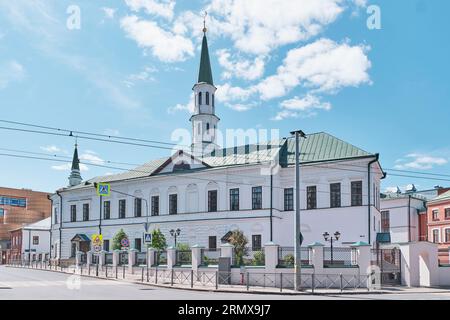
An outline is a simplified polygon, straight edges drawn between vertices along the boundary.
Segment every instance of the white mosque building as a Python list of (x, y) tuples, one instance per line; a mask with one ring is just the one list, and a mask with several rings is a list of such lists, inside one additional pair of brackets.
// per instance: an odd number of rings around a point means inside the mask
[[(149, 231), (160, 229), (171, 246), (174, 240), (169, 230), (181, 230), (176, 242), (214, 248), (227, 241), (230, 231), (241, 229), (247, 237), (251, 247), (257, 248), (271, 241), (282, 246), (294, 246), (295, 172), (295, 139), (291, 137), (282, 138), (275, 141), (245, 145), (222, 149), (216, 144), (219, 119), (215, 103), (215, 92), (205, 29), (204, 31), (198, 80), (193, 89), (195, 96), (195, 110), (190, 119), (192, 126), (192, 148), (188, 152), (181, 150), (164, 158), (152, 160), (130, 171), (113, 175), (97, 177), (84, 181), (80, 175), (78, 153), (75, 147), (69, 186), (58, 190), (52, 196), (51, 241), (53, 258), (72, 259), (77, 251), (89, 252), (91, 235), (103, 234), (104, 250), (111, 251), (113, 237), (121, 228), (125, 231), (133, 248), (144, 250), (143, 233), (147, 222)], [(324, 132), (312, 133), (300, 141), (301, 185), (301, 230), (305, 244), (323, 240), (323, 233), (339, 231), (341, 235), (337, 246), (347, 246), (361, 240), (373, 245), (381, 228), (380, 203), (380, 180), (385, 177), (377, 155), (363, 150)], [(95, 184), (100, 182), (109, 183), (112, 191), (109, 197), (97, 195)]]

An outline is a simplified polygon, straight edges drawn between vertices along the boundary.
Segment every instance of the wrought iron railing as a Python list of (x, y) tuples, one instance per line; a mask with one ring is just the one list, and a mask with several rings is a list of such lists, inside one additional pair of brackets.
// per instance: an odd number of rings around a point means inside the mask
[(124, 252), (119, 252), (119, 265), (127, 265), (128, 263), (128, 251), (122, 251)]
[(85, 253), (81, 253), (80, 256), (80, 263), (82, 264), (86, 264), (87, 262), (87, 254)]
[(207, 266), (210, 265), (218, 265), (220, 256), (221, 256), (221, 250), (220, 248), (217, 248), (213, 249), (201, 249), (201, 265)]
[(136, 254), (136, 265), (146, 265), (147, 263), (147, 253), (145, 252), (139, 252), (137, 253)]
[(334, 249), (328, 248), (324, 248), (323, 253), (323, 263), (324, 267), (351, 267), (357, 265), (356, 258), (356, 248), (336, 247), (332, 248)]
[(232, 266), (265, 266), (265, 253), (264, 248), (256, 249), (248, 248), (248, 247), (242, 250), (233, 248), (232, 260)]
[(158, 266), (161, 265), (167, 265), (167, 251), (155, 251), (154, 254), (154, 265)]
[(105, 264), (108, 265), (112, 265), (113, 263), (113, 254), (111, 253), (105, 253)]
[[(295, 258), (295, 254), (294, 247), (279, 247), (278, 250), (278, 267), (293, 268), (294, 266)], [(311, 261), (311, 256), (310, 252), (311, 252), (310, 248), (306, 247), (301, 247), (300, 249), (300, 253), (301, 265), (304, 266), (309, 266), (312, 264)]]
[(191, 265), (192, 263), (192, 251), (190, 250), (177, 250), (176, 253), (176, 265)]

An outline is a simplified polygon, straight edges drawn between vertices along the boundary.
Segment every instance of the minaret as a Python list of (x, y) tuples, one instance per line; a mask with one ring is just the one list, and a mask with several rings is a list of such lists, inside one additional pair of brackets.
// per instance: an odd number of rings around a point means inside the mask
[(212, 152), (218, 147), (216, 143), (216, 132), (218, 123), (220, 120), (215, 114), (215, 93), (217, 89), (214, 85), (212, 74), (209, 54), (206, 34), (207, 30), (205, 20), (204, 21), (203, 36), (200, 65), (198, 78), (198, 82), (194, 85), (193, 89), (195, 96), (195, 105), (194, 114), (191, 116), (190, 120), (192, 124), (192, 154), (199, 157)]
[(70, 187), (78, 185), (82, 182), (82, 176), (81, 178), (79, 163), (80, 163), (78, 155), (77, 147), (77, 143), (76, 142), (72, 162), (71, 173), (68, 179), (69, 179), (69, 185)]

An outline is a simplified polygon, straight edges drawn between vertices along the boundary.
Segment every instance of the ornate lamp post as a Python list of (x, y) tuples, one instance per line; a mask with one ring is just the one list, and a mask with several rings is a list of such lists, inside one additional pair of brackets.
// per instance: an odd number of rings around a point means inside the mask
[(333, 241), (338, 241), (341, 235), (339, 231), (337, 231), (333, 234), (335, 235), (331, 235), (327, 232), (324, 232), (323, 235), (324, 239), (326, 242), (330, 242), (331, 248), (331, 264), (333, 264)]
[(172, 229), (169, 231), (171, 236), (174, 238), (174, 245), (176, 249), (177, 243), (177, 237), (180, 235), (181, 231), (178, 227), (176, 230)]

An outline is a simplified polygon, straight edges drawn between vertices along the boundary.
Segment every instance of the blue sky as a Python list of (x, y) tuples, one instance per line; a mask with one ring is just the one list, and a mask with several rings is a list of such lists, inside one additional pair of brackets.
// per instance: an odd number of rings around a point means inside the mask
[[(216, 108), (222, 129), (279, 129), (282, 136), (287, 136), (290, 130), (300, 128), (307, 132), (326, 131), (367, 151), (380, 153), (383, 167), (430, 173), (450, 173), (449, 119), (450, 73), (450, 44), (448, 40), (450, 2), (446, 0), (331, 0), (263, 1), (219, 0), (189, 1), (161, 0), (91, 1), (18, 1), (0, 1), (0, 119), (17, 121), (146, 139), (169, 141), (175, 128), (190, 129), (189, 116), (191, 89), (197, 78), (203, 11), (208, 10), (208, 38), (215, 84), (218, 88)], [(67, 164), (0, 156), (0, 185), (51, 191), (67, 184)], [(139, 164), (168, 154), (167, 150), (84, 141), (78, 141), (83, 159), (101, 164), (106, 160)], [(74, 140), (70, 138), (30, 134), (0, 130), (0, 148), (71, 156)], [(383, 189), (415, 183), (420, 189), (450, 182), (402, 177), (388, 177), (383, 183)], [(381, 29), (368, 30), (366, 8), (375, 4), (381, 9)], [(87, 166), (82, 173), (83, 178), (106, 174), (115, 170)], [(81, 28), (75, 28), (78, 9)]]

